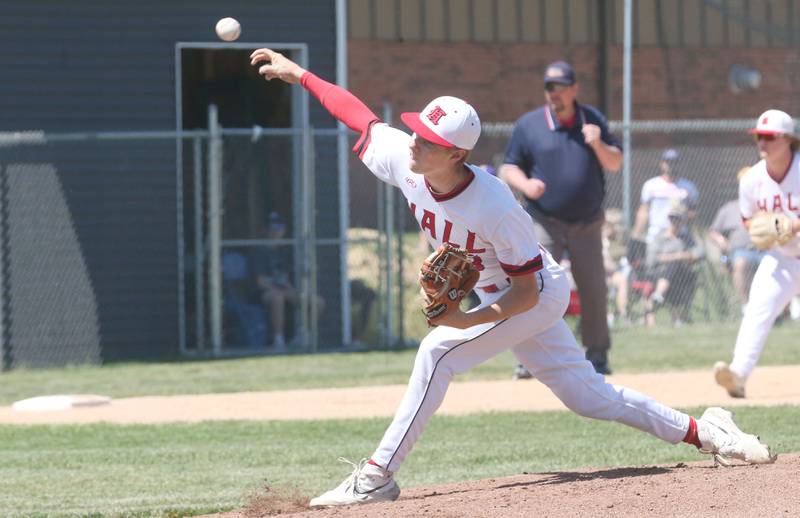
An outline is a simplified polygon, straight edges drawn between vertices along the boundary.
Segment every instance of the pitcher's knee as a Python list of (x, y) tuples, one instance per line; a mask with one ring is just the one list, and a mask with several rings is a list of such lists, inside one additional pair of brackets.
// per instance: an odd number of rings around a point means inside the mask
[(454, 355), (449, 354), (452, 349), (440, 340), (430, 339), (430, 335), (420, 343), (415, 363), (415, 371), (419, 367), (428, 371), (432, 374), (435, 368), (436, 375), (443, 375), (450, 379), (458, 373)]
[(568, 409), (577, 414), (583, 417), (608, 420), (614, 420), (620, 411), (620, 395), (614, 390), (612, 385), (603, 383), (602, 386), (594, 387), (587, 390), (584, 386), (581, 390), (576, 387), (566, 387), (562, 390), (557, 390), (551, 389)]

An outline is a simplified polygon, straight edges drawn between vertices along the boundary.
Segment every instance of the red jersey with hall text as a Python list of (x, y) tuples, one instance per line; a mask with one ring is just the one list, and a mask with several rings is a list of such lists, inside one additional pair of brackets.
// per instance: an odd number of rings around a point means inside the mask
[(506, 286), (510, 276), (529, 274), (542, 269), (542, 257), (532, 221), (527, 212), (519, 205), (506, 185), (495, 177), (472, 165), (467, 165), (472, 175), (449, 193), (437, 194), (426, 183), (424, 175), (415, 173), (409, 169), (411, 136), (380, 122), (372, 126), (370, 134), (366, 136), (366, 147), (360, 156), (365, 165), (381, 180), (401, 189), (420, 228), (434, 249), (444, 242), (467, 249), (481, 275), (477, 287)]
[[(757, 163), (742, 177), (739, 187), (739, 202), (742, 215), (745, 219), (750, 219), (758, 211), (782, 212), (794, 220), (800, 217), (800, 155), (796, 152), (784, 177), (780, 183), (776, 182), (767, 172), (766, 162), (762, 160)], [(791, 257), (800, 257), (800, 236), (796, 236), (784, 246), (777, 246), (776, 249)]]

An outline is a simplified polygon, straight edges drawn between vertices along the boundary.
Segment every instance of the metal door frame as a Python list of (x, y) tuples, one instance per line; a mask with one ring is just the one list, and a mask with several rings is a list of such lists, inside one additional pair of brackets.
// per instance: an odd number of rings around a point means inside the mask
[[(174, 51), (175, 75), (175, 126), (178, 136), (176, 140), (176, 203), (177, 233), (179, 350), (181, 354), (189, 353), (186, 342), (186, 308), (184, 252), (185, 245), (183, 211), (183, 149), (182, 110), (182, 65), (181, 52), (185, 49), (208, 49), (213, 50), (270, 48), (288, 51), (290, 58), (304, 68), (308, 67), (308, 45), (304, 43), (292, 43), (272, 42), (258, 43), (236, 42), (231, 43), (215, 42), (176, 42)], [(307, 214), (309, 210), (303, 192), (303, 185), (309, 183), (309, 178), (313, 173), (313, 162), (309, 168), (308, 155), (305, 151), (310, 130), (308, 92), (304, 89), (292, 88), (291, 93), (292, 115), (292, 129), (302, 129), (292, 160), (294, 169), (302, 174), (293, 175), (293, 209), (296, 227), (303, 230), (304, 236), (312, 239), (311, 246), (315, 246), (315, 236), (307, 233), (309, 224)], [(220, 274), (221, 236), (210, 236), (209, 257), (216, 257), (216, 261), (209, 261), (211, 268), (209, 278), (218, 282)], [(307, 282), (305, 278), (308, 271), (316, 271), (316, 265), (307, 265), (308, 254), (303, 253), (301, 240), (295, 238), (295, 258), (303, 262), (295, 271), (303, 273), (303, 282)], [(215, 331), (211, 337), (213, 355), (221, 355), (220, 322), (212, 322), (212, 327)], [(205, 301), (207, 297), (200, 282), (196, 287), (196, 300)], [(213, 309), (213, 304), (221, 304), (221, 300), (208, 300), (216, 320), (220, 316), (219, 308)], [(204, 344), (203, 333), (199, 333), (197, 352), (201, 352), (200, 346)], [(210, 207), (208, 212), (220, 214), (219, 208)], [(212, 127), (209, 131), (209, 137), (216, 132)], [(203, 207), (196, 207), (201, 213)], [(307, 313), (303, 307), (303, 316)], [(195, 158), (200, 154), (195, 151)], [(194, 169), (197, 175), (197, 164)]]

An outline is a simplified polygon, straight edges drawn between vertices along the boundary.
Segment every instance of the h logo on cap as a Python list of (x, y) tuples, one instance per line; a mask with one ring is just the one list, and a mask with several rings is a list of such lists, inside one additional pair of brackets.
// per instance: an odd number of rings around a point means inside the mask
[(764, 116), (766, 117), (762, 117), (764, 118), (762, 119), (761, 124), (768, 124), (768, 117)]
[(427, 117), (434, 125), (438, 125), (439, 121), (442, 117), (448, 115), (440, 106), (436, 105), (427, 115)]
[(463, 100), (452, 96), (441, 96), (431, 100), (420, 112), (405, 112), (401, 114), (402, 121), (419, 137), (434, 144), (448, 148), (455, 147), (466, 150), (473, 150), (481, 132), (480, 120), (473, 107)]

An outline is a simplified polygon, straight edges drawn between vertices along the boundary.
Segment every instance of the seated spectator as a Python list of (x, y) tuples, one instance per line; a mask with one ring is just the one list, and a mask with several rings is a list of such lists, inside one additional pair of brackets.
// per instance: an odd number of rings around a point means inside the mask
[[(262, 303), (269, 313), (272, 333), (272, 347), (275, 352), (286, 352), (286, 305), (298, 305), (301, 299), (299, 294), (290, 281), (288, 262), (285, 252), (285, 248), (277, 245), (268, 245), (256, 249), (253, 254), (255, 281), (256, 286), (260, 292), (260, 296)], [(281, 239), (285, 236), (286, 225), (278, 213), (272, 211), (265, 226), (260, 231), (261, 237), (271, 240)], [(318, 296), (315, 304), (318, 314), (324, 310), (324, 300)]]
[(225, 346), (230, 347), (264, 347), (266, 340), (266, 321), (261, 305), (250, 303), (250, 278), (247, 257), (238, 251), (227, 249), (223, 252), (222, 261), (223, 293), (223, 327), (225, 331)]
[(702, 246), (692, 236), (687, 227), (687, 208), (682, 203), (678, 202), (673, 205), (668, 213), (669, 227), (656, 237), (652, 245), (648, 245), (647, 254), (648, 275), (655, 283), (654, 289), (646, 304), (646, 324), (650, 326), (655, 325), (655, 310), (665, 303), (671, 307), (673, 324), (678, 326), (689, 320), (688, 311), (695, 292), (697, 274), (693, 265), (703, 256)]
[(627, 248), (624, 239), (624, 229), (622, 223), (622, 212), (616, 208), (608, 208), (605, 213), (605, 221), (602, 232), (603, 254), (603, 260), (609, 288), (609, 297), (614, 301), (615, 312), (609, 314), (609, 325), (613, 325), (614, 321), (618, 318), (622, 324), (628, 323), (628, 288), (629, 276), (631, 268), (626, 256)]
[(249, 268), (247, 257), (238, 251), (227, 249), (222, 254), (223, 295), (226, 302), (239, 302), (244, 303), (247, 301)]
[(361, 279), (354, 279), (350, 281), (351, 299), (351, 328), (352, 338), (354, 342), (366, 342), (368, 339), (367, 335), (371, 331), (370, 326), (370, 319), (378, 294)]
[[(743, 222), (738, 198), (726, 203), (719, 208), (709, 230), (709, 238), (719, 247), (722, 254), (721, 259), (732, 279), (733, 286), (743, 311), (748, 299), (749, 287), (756, 269), (764, 253), (753, 247), (746, 227)], [(744, 167), (736, 174), (737, 182), (751, 167)]]
[(659, 163), (660, 175), (647, 180), (642, 187), (640, 205), (635, 218), (635, 222), (632, 234), (633, 238), (643, 238), (649, 245), (664, 231), (670, 226), (667, 215), (673, 203), (680, 202), (686, 207), (688, 220), (694, 217), (699, 199), (699, 191), (693, 182), (677, 175), (677, 167), (679, 156), (678, 150), (668, 149), (663, 152)]
[(626, 287), (628, 291), (628, 312), (629, 318), (633, 317), (632, 310), (635, 303), (639, 300), (647, 301), (652, 293), (654, 287), (654, 283), (648, 276), (646, 260), (647, 248), (647, 243), (642, 239), (632, 237), (627, 241), (625, 261), (627, 266), (626, 274), (627, 278)]

